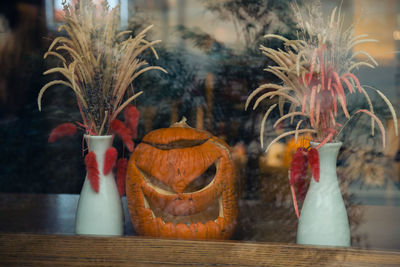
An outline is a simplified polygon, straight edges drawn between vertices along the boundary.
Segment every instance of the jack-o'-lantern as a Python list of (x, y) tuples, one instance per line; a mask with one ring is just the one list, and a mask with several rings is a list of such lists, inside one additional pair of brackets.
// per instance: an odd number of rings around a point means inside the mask
[(207, 132), (194, 129), (188, 126), (184, 120), (167, 128), (159, 129), (148, 133), (137, 147), (131, 157), (128, 165), (126, 186), (127, 200), (132, 222), (138, 234), (159, 237), (167, 237), (189, 239), (228, 239), (232, 235), (238, 211), (237, 203), (235, 174), (234, 165), (228, 145), (223, 141)]

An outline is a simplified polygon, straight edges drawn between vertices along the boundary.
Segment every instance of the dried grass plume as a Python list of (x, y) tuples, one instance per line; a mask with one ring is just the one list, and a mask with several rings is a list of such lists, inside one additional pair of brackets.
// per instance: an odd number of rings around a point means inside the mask
[(86, 131), (91, 134), (98, 135), (108, 134), (111, 121), (131, 102), (143, 92), (134, 92), (131, 84), (138, 76), (149, 70), (160, 70), (167, 73), (162, 67), (150, 66), (140, 55), (149, 48), (157, 59), (157, 54), (153, 46), (161, 41), (147, 41), (144, 36), (152, 28), (152, 24), (134, 37), (131, 31), (119, 31), (119, 5), (110, 10), (108, 2), (104, 0), (99, 8), (90, 0), (81, 0), (74, 6), (64, 2), (65, 23), (58, 28), (59, 32), (64, 31), (66, 35), (55, 38), (48, 50), (44, 55), (45, 59), (50, 56), (57, 57), (62, 65), (48, 70), (43, 75), (58, 73), (63, 76), (63, 80), (53, 80), (43, 86), (38, 95), (38, 106), (41, 111), (41, 101), (44, 93), (49, 87), (59, 84), (65, 85), (74, 91)]
[[(266, 150), (274, 143), (287, 136), (293, 135), (297, 137), (299, 133), (309, 133), (313, 135), (313, 140), (320, 143), (319, 147), (328, 142), (334, 141), (347, 122), (357, 114), (367, 114), (371, 119), (371, 130), (373, 135), (375, 123), (377, 123), (382, 134), (382, 146), (386, 145), (385, 130), (381, 121), (375, 114), (371, 99), (366, 89), (371, 92), (376, 93), (387, 105), (396, 124), (397, 124), (397, 117), (393, 106), (384, 94), (376, 88), (361, 85), (357, 77), (351, 72), (361, 67), (368, 67), (373, 68), (378, 65), (374, 58), (364, 51), (353, 52), (354, 46), (361, 43), (378, 42), (365, 34), (354, 36), (354, 25), (344, 29), (343, 22), (343, 16), (340, 10), (335, 7), (329, 18), (323, 15), (320, 1), (312, 1), (310, 4), (300, 8), (297, 4), (293, 5), (294, 14), (298, 24), (297, 39), (291, 40), (279, 35), (267, 34), (264, 38), (274, 38), (283, 42), (284, 49), (274, 49), (261, 45), (260, 49), (262, 53), (277, 64), (264, 69), (281, 80), (281, 84), (270, 83), (261, 85), (249, 95), (245, 105), (246, 110), (255, 98), (253, 110), (265, 99), (277, 99), (276, 104), (271, 105), (267, 110), (262, 120), (260, 134), (261, 146), (264, 146), (263, 134), (266, 122), (271, 112), (278, 106), (280, 113), (280, 117), (273, 126), (276, 127), (279, 123), (289, 120), (293, 122), (295, 117), (297, 124), (294, 130), (282, 133), (271, 142)], [(350, 114), (346, 97), (346, 91), (351, 94), (358, 93), (366, 99), (366, 108), (361, 108)], [(337, 121), (340, 110), (348, 120), (342, 124)], [(355, 56), (362, 56), (365, 60), (361, 61), (357, 60)], [(284, 108), (288, 104), (288, 110), (286, 114)]]

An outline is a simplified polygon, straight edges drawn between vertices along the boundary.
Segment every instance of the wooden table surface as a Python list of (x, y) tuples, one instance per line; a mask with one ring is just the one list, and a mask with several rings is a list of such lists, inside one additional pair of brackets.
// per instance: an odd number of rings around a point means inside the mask
[[(232, 241), (189, 241), (136, 237), (127, 214), (125, 220), (125, 237), (74, 236), (75, 211), (79, 195), (68, 195), (0, 194), (0, 266), (61, 266), (65, 265), (76, 266), (222, 266), (307, 266), (315, 265), (324, 266), (400, 266), (400, 239), (397, 232), (389, 232), (399, 226), (398, 220), (400, 211), (397, 207), (362, 207), (362, 215), (367, 214), (367, 219), (359, 219), (358, 224), (352, 227), (352, 236), (353, 248), (337, 248), (294, 245), (297, 223), (297, 219), (284, 208), (269, 207), (264, 203), (252, 201), (241, 201), (240, 206), (241, 210), (237, 230)], [(380, 239), (376, 242), (375, 237), (381, 235)], [(385, 221), (383, 216), (391, 216)], [(126, 203), (123, 201), (126, 213)], [(373, 240), (371, 247), (371, 236)]]

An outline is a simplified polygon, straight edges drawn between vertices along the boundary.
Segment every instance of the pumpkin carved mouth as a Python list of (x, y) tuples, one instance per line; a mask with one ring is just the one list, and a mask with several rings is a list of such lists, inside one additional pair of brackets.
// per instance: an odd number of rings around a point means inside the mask
[(181, 223), (189, 226), (194, 223), (201, 223), (205, 224), (210, 221), (213, 221), (218, 224), (220, 222), (219, 218), (223, 219), (222, 197), (220, 197), (209, 207), (205, 210), (196, 214), (189, 215), (183, 216), (175, 216), (169, 213), (164, 211), (161, 209), (150, 204), (144, 194), (144, 207), (150, 211), (154, 220), (158, 218), (161, 219), (163, 224), (167, 223), (171, 223), (174, 225)]
[(222, 193), (217, 197), (212, 200), (211, 204), (207, 203), (204, 210), (196, 207), (200, 206), (195, 204), (197, 194), (201, 194), (210, 190), (214, 186), (216, 173), (218, 168), (219, 161), (211, 165), (206, 172), (196, 179), (187, 187), (183, 193), (177, 193), (161, 182), (145, 172), (136, 166), (142, 177), (144, 182), (141, 187), (144, 208), (146, 213), (151, 215), (151, 220), (157, 225), (161, 232), (164, 230), (169, 233), (178, 232), (186, 233), (182, 236), (197, 236), (201, 238), (199, 234), (204, 232), (217, 233), (224, 230), (225, 221), (223, 207)]
[[(194, 200), (193, 196), (206, 190), (214, 185), (215, 179), (215, 174), (218, 168), (218, 161), (216, 164), (212, 164), (203, 174), (188, 185), (183, 193), (178, 194), (169, 188), (169, 187), (137, 167), (141, 174), (145, 182), (142, 187), (142, 192), (144, 200), (144, 207), (150, 210), (154, 219), (159, 218), (161, 219), (163, 223), (170, 222), (174, 224), (182, 223), (188, 225), (199, 222), (204, 223), (209, 221), (213, 221), (217, 223), (217, 219), (221, 216), (222, 220), (224, 216), (222, 202), (222, 196), (216, 197), (214, 201), (203, 210), (196, 209), (193, 204)], [(157, 199), (168, 199), (163, 203), (151, 201), (150, 191), (156, 192), (158, 194)]]

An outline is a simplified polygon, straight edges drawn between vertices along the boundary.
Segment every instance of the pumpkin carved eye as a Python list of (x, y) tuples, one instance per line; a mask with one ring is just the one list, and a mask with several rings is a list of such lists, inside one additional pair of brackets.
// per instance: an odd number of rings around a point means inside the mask
[(148, 174), (139, 168), (137, 167), (142, 174), (143, 177), (147, 185), (159, 193), (166, 195), (169, 195), (174, 194), (174, 191), (168, 186), (154, 177), (149, 174)]
[(214, 180), (217, 170), (216, 164), (212, 164), (205, 172), (195, 179), (189, 184), (185, 187), (184, 193), (191, 193), (195, 192), (200, 191), (210, 185)]

